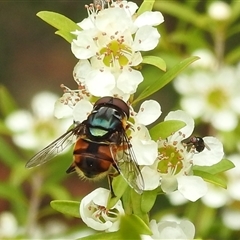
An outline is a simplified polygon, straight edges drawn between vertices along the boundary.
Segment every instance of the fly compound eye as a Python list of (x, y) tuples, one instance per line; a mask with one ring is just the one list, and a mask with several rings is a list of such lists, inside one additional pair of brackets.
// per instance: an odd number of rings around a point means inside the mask
[(114, 109), (113, 112), (113, 116), (120, 120), (122, 119), (122, 116), (119, 111), (118, 111)]
[(130, 114), (129, 111), (129, 106), (122, 100), (121, 99), (108, 96), (107, 97), (103, 97), (101, 98), (97, 101), (96, 102), (94, 106), (96, 107), (99, 106), (107, 106), (114, 107), (118, 109), (124, 113), (127, 117), (128, 119)]

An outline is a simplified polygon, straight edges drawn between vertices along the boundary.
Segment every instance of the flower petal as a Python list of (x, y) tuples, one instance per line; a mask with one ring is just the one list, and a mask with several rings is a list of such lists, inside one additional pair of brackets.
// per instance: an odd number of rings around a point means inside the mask
[(206, 146), (204, 150), (201, 152), (194, 155), (193, 158), (194, 165), (206, 166), (210, 166), (215, 164), (222, 160), (222, 159), (224, 155), (223, 146), (221, 142), (216, 138), (210, 136), (208, 137), (204, 137), (203, 139)]
[(159, 173), (156, 170), (149, 167), (148, 166), (144, 166), (141, 171), (144, 181), (144, 190), (151, 190), (155, 189), (160, 185), (160, 181), (161, 177)]
[(88, 101), (83, 99), (79, 101), (75, 106), (73, 110), (73, 117), (74, 121), (82, 123), (80, 122), (82, 122), (87, 119), (88, 116), (91, 112), (93, 108), (93, 105)]
[[(186, 126), (180, 129), (181, 133), (185, 134), (184, 135), (183, 139), (187, 138), (192, 134), (194, 127), (194, 120), (185, 112), (181, 110), (176, 110), (178, 111), (172, 111), (166, 116), (164, 120), (180, 120), (186, 123)], [(179, 136), (178, 132), (174, 134), (173, 135), (177, 137)]]
[(160, 35), (157, 30), (156, 28), (149, 26), (143, 26), (137, 30), (132, 48), (136, 50), (134, 51), (148, 51), (154, 49), (157, 45), (159, 41)]
[(178, 184), (178, 189), (181, 194), (187, 199), (193, 202), (194, 202), (203, 196), (207, 193), (207, 185), (201, 177), (195, 176), (181, 176), (177, 178)]
[(161, 107), (159, 103), (157, 101), (153, 100), (147, 100), (149, 101), (144, 101), (141, 105), (139, 111), (135, 117), (137, 122), (146, 126), (152, 123), (158, 119), (162, 112), (161, 111)]
[(140, 28), (140, 27), (148, 25), (151, 26), (156, 26), (164, 22), (164, 18), (162, 14), (163, 13), (161, 13), (157, 11), (153, 12), (149, 11), (147, 11), (138, 16), (134, 22), (134, 26), (135, 25)]

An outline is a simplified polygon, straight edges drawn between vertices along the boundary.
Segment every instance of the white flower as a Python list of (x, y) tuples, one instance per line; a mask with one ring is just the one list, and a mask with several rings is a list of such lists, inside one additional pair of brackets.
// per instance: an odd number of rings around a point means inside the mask
[(235, 230), (239, 231), (240, 229), (240, 220), (239, 222), (240, 217), (240, 213), (239, 209), (234, 209), (226, 208), (228, 209), (224, 209), (222, 216), (224, 225), (231, 229), (237, 231)]
[(240, 71), (240, 64), (235, 68), (226, 66), (214, 72), (200, 71), (196, 71), (192, 74), (188, 75), (185, 74), (178, 77), (174, 83), (175, 89), (182, 95), (181, 102), (180, 102), (183, 109), (195, 118), (201, 118), (203, 121), (211, 123), (215, 128), (224, 131), (232, 131), (238, 124), (238, 118), (240, 114), (240, 87), (239, 83), (240, 79), (239, 75)]
[[(194, 120), (184, 112), (180, 110), (171, 112), (166, 116), (165, 120), (180, 120), (186, 123), (186, 126), (181, 129), (181, 132), (175, 132), (165, 140), (158, 140), (158, 148), (159, 154), (158, 158), (152, 166), (146, 166), (141, 170), (145, 181), (145, 190), (150, 190), (154, 189), (161, 184), (162, 190), (166, 193), (170, 193), (177, 190), (188, 200), (195, 201), (206, 194), (207, 190), (207, 185), (201, 177), (195, 176), (192, 173), (192, 165), (203, 165), (210, 166), (220, 161), (223, 156), (223, 148), (221, 143), (216, 139), (212, 137), (204, 138), (209, 149), (205, 148), (201, 153), (197, 153), (193, 146), (189, 150), (189, 145), (181, 141), (188, 138), (192, 134), (194, 127)], [(154, 185), (153, 178), (156, 181)]]
[(147, 239), (146, 235), (142, 236), (142, 240), (153, 239), (194, 239), (195, 231), (195, 229), (194, 224), (187, 220), (183, 220), (179, 222), (171, 221), (161, 221), (157, 223), (156, 220), (151, 220), (150, 223), (150, 227), (153, 233), (153, 235), (148, 238)]
[(157, 102), (153, 100), (144, 101), (141, 105), (138, 113), (136, 113), (132, 110), (131, 114), (133, 119), (134, 119), (134, 123), (132, 126), (131, 137), (131, 144), (133, 147), (134, 153), (136, 157), (137, 161), (139, 165), (152, 165), (157, 157), (158, 153), (157, 149), (158, 147), (157, 143), (151, 139), (148, 129), (145, 126), (150, 124), (157, 120), (161, 114), (161, 108), (158, 102)]
[(2, 239), (9, 238), (9, 239), (13, 238), (18, 235), (17, 234), (19, 229), (18, 230), (18, 225), (17, 221), (15, 217), (12, 213), (8, 212), (2, 212), (0, 215), (0, 238)]
[(198, 49), (192, 53), (192, 56), (197, 56), (201, 59), (199, 59), (191, 64), (192, 67), (200, 67), (205, 69), (209, 69), (212, 70), (216, 68), (217, 64), (217, 60), (214, 55), (210, 50), (206, 49)]
[(14, 132), (13, 137), (13, 141), (19, 146), (23, 148), (30, 149), (39, 150), (55, 138), (62, 134), (71, 124), (70, 120), (62, 121), (56, 120), (53, 116), (53, 112), (55, 101), (57, 100), (57, 96), (49, 92), (41, 92), (34, 97), (32, 103), (33, 114), (28, 111), (24, 110), (19, 110), (14, 112), (7, 117), (6, 121), (6, 125)]
[(140, 51), (148, 51), (154, 49), (157, 45), (159, 41), (160, 35), (155, 27), (164, 21), (161, 12), (146, 12), (136, 17), (134, 14), (137, 8), (136, 3), (124, 1), (116, 2), (112, 2), (112, 6), (107, 8), (96, 11), (93, 7), (88, 7), (89, 17), (78, 24), (83, 30), (73, 32), (77, 35), (77, 39), (73, 40), (71, 47), (73, 54), (80, 60), (74, 69), (74, 77), (77, 82), (83, 84), (92, 95), (100, 97), (105, 96), (118, 96), (126, 100), (135, 92), (139, 83), (143, 81), (142, 73), (132, 68), (138, 65), (142, 62), (142, 57)]
[(223, 1), (216, 1), (211, 3), (208, 9), (208, 13), (210, 17), (216, 20), (226, 20), (230, 17), (231, 13), (231, 10), (230, 5)]
[(120, 220), (120, 216), (124, 214), (124, 210), (122, 206), (122, 204), (120, 200), (112, 207), (114, 208), (108, 209), (106, 208), (110, 192), (109, 190), (102, 188), (98, 188), (83, 198), (80, 204), (80, 215), (82, 219), (87, 225), (88, 226), (96, 230), (101, 231), (106, 231), (110, 232), (117, 231), (119, 228)]
[(228, 186), (227, 190), (229, 197), (233, 200), (240, 201), (240, 191), (239, 193), (240, 185), (240, 174), (239, 176), (240, 168), (240, 155), (238, 154), (233, 154), (228, 157), (228, 159), (232, 161), (235, 166), (235, 167), (225, 172), (226, 175), (228, 179)]

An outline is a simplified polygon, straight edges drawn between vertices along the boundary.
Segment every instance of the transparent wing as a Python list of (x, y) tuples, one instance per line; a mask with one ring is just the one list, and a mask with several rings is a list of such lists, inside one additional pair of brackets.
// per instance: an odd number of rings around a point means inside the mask
[(139, 167), (131, 145), (126, 135), (124, 133), (123, 139), (123, 143), (119, 146), (118, 146), (114, 144), (110, 144), (110, 148), (113, 159), (120, 173), (130, 186), (135, 189), (136, 192), (140, 194), (143, 192), (144, 188), (144, 181)]
[(65, 133), (53, 142), (39, 152), (30, 159), (26, 164), (26, 168), (29, 168), (41, 165), (47, 162), (63, 151), (65, 148), (75, 143), (81, 134), (84, 125), (80, 124), (79, 124)]

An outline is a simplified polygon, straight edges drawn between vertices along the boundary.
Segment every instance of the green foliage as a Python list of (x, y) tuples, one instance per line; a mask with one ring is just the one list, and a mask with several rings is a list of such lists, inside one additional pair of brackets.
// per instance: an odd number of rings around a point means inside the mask
[(167, 121), (161, 122), (150, 129), (149, 132), (153, 140), (158, 140), (159, 138), (164, 139), (168, 137), (173, 133), (176, 132), (182, 128), (187, 124), (183, 122), (178, 120), (169, 120)]
[(155, 80), (148, 79), (148, 87), (139, 94), (137, 98), (133, 101), (133, 105), (134, 104), (148, 97), (158, 91), (162, 88), (167, 84), (169, 83), (179, 74), (188, 66), (195, 61), (199, 59), (200, 58), (196, 57), (192, 56), (194, 57), (190, 57), (181, 62), (169, 70), (159, 79), (153, 79)]
[(47, 11), (42, 11), (38, 13), (37, 12), (37, 16), (43, 20), (57, 29), (59, 30), (55, 32), (55, 33), (63, 38), (70, 43), (71, 43), (74, 38), (75, 40), (75, 35), (71, 33), (77, 30), (81, 30), (81, 28), (74, 22), (65, 16), (58, 13)]
[(52, 208), (64, 214), (66, 214), (75, 217), (80, 218), (80, 214), (79, 209), (80, 203), (76, 201), (74, 201), (54, 200), (53, 202), (52, 200), (50, 204)]

